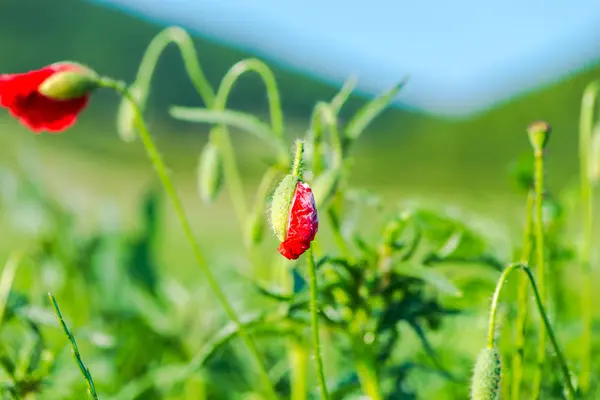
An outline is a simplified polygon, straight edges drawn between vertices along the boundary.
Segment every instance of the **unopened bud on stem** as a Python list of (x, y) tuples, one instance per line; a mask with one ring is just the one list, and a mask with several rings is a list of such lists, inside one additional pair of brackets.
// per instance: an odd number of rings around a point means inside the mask
[(551, 126), (547, 122), (543, 121), (538, 121), (533, 123), (528, 126), (527, 131), (529, 136), (530, 142), (535, 152), (542, 152), (546, 146), (548, 142), (551, 131)]
[(89, 68), (77, 63), (69, 62), (62, 62), (54, 65), (60, 66), (62, 70), (54, 74), (45, 80), (38, 88), (39, 93), (50, 99), (57, 100), (69, 100), (83, 97), (90, 94), (94, 90), (99, 87), (100, 78), (97, 73)]

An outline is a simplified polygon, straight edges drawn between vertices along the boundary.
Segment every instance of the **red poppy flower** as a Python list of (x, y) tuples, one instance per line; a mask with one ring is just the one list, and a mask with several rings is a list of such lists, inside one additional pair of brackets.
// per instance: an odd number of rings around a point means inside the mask
[(5, 108), (24, 125), (36, 133), (44, 131), (55, 132), (63, 131), (75, 123), (78, 115), (88, 103), (90, 91), (84, 93), (78, 92), (76, 96), (60, 99), (52, 98), (40, 93), (40, 87), (50, 78), (60, 73), (69, 72), (82, 72), (81, 77), (89, 80), (89, 71), (75, 63), (57, 63), (37, 70), (24, 73), (0, 75), (0, 105)]
[(298, 181), (291, 204), (289, 211), (288, 222), (285, 239), (279, 246), (278, 251), (285, 257), (291, 260), (297, 259), (309, 248), (311, 243), (314, 239), (318, 230), (318, 215), (314, 198), (312, 191), (308, 184)]

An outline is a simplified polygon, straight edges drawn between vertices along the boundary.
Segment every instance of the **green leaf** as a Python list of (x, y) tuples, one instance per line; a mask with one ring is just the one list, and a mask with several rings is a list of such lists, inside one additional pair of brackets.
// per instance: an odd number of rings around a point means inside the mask
[(170, 114), (173, 118), (190, 122), (214, 124), (224, 124), (248, 132), (274, 146), (278, 144), (278, 139), (273, 133), (270, 127), (259, 119), (249, 114), (231, 110), (224, 110), (220, 111), (202, 108), (196, 108), (173, 106), (170, 110)]
[(330, 104), (331, 110), (335, 115), (337, 115), (352, 93), (356, 85), (357, 81), (356, 76), (352, 75), (346, 81), (338, 93), (335, 95)]
[(406, 84), (406, 79), (395, 85), (392, 89), (391, 89), (373, 100), (359, 110), (348, 123), (345, 130), (345, 136), (347, 140), (354, 141), (358, 138), (370, 123), (390, 104), (401, 89)]

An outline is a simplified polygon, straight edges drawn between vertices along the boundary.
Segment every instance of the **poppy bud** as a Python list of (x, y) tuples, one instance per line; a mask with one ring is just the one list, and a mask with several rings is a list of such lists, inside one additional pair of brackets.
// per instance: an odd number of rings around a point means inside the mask
[(501, 365), (500, 356), (496, 348), (487, 348), (482, 350), (478, 356), (474, 371), (471, 392), (471, 400), (497, 400), (499, 397), (501, 378)]
[(308, 249), (318, 230), (318, 216), (314, 196), (309, 185), (301, 181), (297, 175), (289, 174), (281, 181), (274, 194), (271, 209), (271, 221), (274, 232), (281, 242), (278, 251), (285, 257), (289, 259), (296, 259)]
[(206, 203), (211, 203), (216, 199), (222, 188), (223, 184), (223, 168), (221, 155), (216, 145), (210, 141), (206, 145), (201, 155), (198, 167), (199, 192), (202, 200)]
[(538, 121), (533, 123), (528, 126), (527, 130), (531, 144), (533, 148), (536, 152), (541, 152), (546, 147), (551, 131), (551, 126), (547, 122), (543, 121)]
[(87, 95), (97, 88), (99, 83), (99, 77), (96, 72), (80, 64), (70, 62), (56, 63), (55, 66), (59, 66), (63, 68), (50, 76), (42, 82), (38, 89), (39, 93), (48, 98), (54, 100), (68, 100), (77, 99)]

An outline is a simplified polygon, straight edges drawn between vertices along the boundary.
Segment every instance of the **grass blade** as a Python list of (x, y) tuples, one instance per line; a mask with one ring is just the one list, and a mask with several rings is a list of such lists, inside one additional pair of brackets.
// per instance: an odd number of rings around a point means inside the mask
[(58, 320), (62, 327), (71, 344), (72, 350), (73, 355), (77, 363), (79, 368), (87, 383), (88, 387), (88, 392), (91, 398), (95, 400), (98, 400), (98, 396), (95, 387), (91, 374), (88, 368), (84, 364), (80, 353), (74, 337), (71, 333), (63, 318), (62, 314), (55, 298), (51, 293), (48, 293), (50, 299), (55, 310)]

